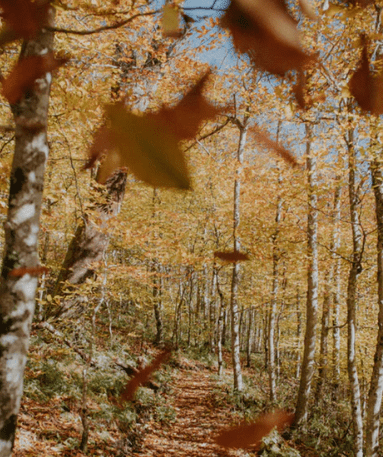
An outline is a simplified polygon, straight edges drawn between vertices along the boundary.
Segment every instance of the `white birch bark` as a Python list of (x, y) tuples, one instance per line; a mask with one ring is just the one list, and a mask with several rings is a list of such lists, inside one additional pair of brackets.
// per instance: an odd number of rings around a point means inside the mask
[(322, 314), (322, 321), (320, 345), (320, 356), (317, 391), (317, 397), (320, 397), (322, 388), (328, 374), (328, 339), (330, 319), (330, 311), (333, 306), (334, 300), (334, 295), (333, 291), (334, 287), (334, 275), (336, 267), (337, 258), (336, 257), (336, 250), (339, 243), (339, 217), (340, 205), (341, 187), (337, 183), (334, 194), (334, 203), (331, 217), (333, 226), (330, 249), (331, 253), (330, 260), (330, 265), (326, 275), (324, 296)]
[[(239, 320), (238, 297), (238, 293), (240, 269), (240, 262), (235, 262), (232, 271), (231, 296), (230, 304), (231, 314), (232, 357), (233, 365), (234, 387), (239, 392), (243, 390), (243, 385), (240, 355)], [(246, 144), (247, 130), (247, 122), (248, 118), (245, 118), (244, 124), (237, 122), (240, 132), (239, 143), (237, 153), (237, 161), (238, 161), (234, 186), (234, 200), (233, 225), (234, 251), (240, 251), (240, 240), (238, 235), (238, 231), (240, 220), (240, 198), (241, 178), (244, 150)]]
[(307, 417), (308, 408), (308, 404), (315, 367), (315, 353), (317, 322), (318, 294), (318, 257), (317, 238), (318, 226), (317, 217), (318, 213), (317, 206), (317, 197), (316, 192), (317, 182), (316, 159), (311, 150), (311, 128), (306, 125), (306, 130), (307, 140), (306, 147), (308, 182), (308, 220), (307, 231), (308, 245), (307, 249), (308, 263), (308, 279), (306, 311), (306, 330), (305, 334), (303, 359), (301, 369), (301, 375), (295, 417), (295, 424), (305, 421)]
[(361, 264), (362, 260), (363, 246), (362, 233), (360, 225), (359, 216), (360, 202), (356, 185), (356, 166), (354, 142), (354, 131), (349, 129), (346, 140), (349, 162), (349, 190), (350, 210), (353, 244), (353, 248), (352, 261), (348, 279), (347, 298), (347, 321), (348, 325), (347, 348), (348, 370), (351, 394), (351, 399), (354, 439), (354, 452), (356, 457), (363, 457), (363, 422), (359, 380), (357, 368), (356, 351), (356, 325), (357, 287), (358, 277), (362, 269)]
[[(5, 249), (1, 274), (0, 293), (0, 457), (7, 457), (11, 455), (15, 437), (17, 417), (23, 390), (23, 380), (28, 348), (31, 322), (34, 314), (36, 292), (38, 279), (35, 275), (26, 274), (20, 277), (14, 277), (8, 274), (14, 269), (22, 267), (31, 268), (39, 265), (37, 242), (39, 233), (41, 205), (44, 182), (44, 173), (49, 150), (47, 140), (47, 120), (50, 88), (52, 75), (48, 73), (36, 80), (34, 87), (12, 108), (15, 121), (15, 149), (11, 174), (8, 213), (5, 225)], [(41, 31), (35, 39), (23, 43), (20, 57), (43, 55), (53, 50), (53, 33)], [(50, 25), (54, 25), (54, 9), (50, 7), (48, 20)]]
[(378, 332), (373, 369), (367, 403), (366, 428), (366, 457), (378, 457), (379, 453), (379, 438), (381, 409), (382, 405), (383, 383), (383, 176), (382, 163), (376, 157), (371, 165), (372, 180), (375, 198), (377, 226), (378, 230), (377, 248), (378, 284), (378, 301), (379, 305), (378, 322)]
[[(273, 274), (272, 287), (270, 311), (268, 326), (268, 345), (269, 349), (268, 351), (269, 359), (268, 363), (269, 385), (269, 397), (271, 402), (276, 401), (276, 359), (275, 336), (276, 317), (277, 307), (277, 301), (279, 286), (279, 257), (278, 237), (280, 229), (280, 224), (282, 208), (282, 200), (279, 194), (277, 200), (277, 204), (275, 220), (275, 228), (272, 236), (273, 252)], [(279, 187), (281, 182), (281, 177), (279, 174), (278, 181)]]

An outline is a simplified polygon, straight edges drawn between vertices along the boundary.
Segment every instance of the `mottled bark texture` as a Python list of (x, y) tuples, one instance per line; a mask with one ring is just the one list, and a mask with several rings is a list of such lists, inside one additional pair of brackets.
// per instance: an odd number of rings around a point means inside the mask
[(366, 457), (377, 457), (379, 454), (379, 444), (380, 416), (382, 404), (383, 384), (383, 163), (376, 156), (371, 165), (372, 180), (375, 198), (377, 226), (378, 228), (377, 246), (378, 286), (378, 301), (379, 305), (378, 324), (378, 331), (374, 362), (367, 405), (366, 426)]
[(320, 356), (318, 376), (317, 392), (316, 394), (318, 399), (322, 394), (322, 389), (327, 379), (329, 366), (328, 353), (328, 340), (330, 320), (330, 312), (333, 307), (334, 301), (334, 274), (337, 260), (336, 255), (336, 251), (339, 246), (339, 233), (340, 203), (341, 189), (340, 184), (337, 184), (334, 194), (334, 204), (332, 214), (332, 222), (333, 226), (332, 231), (332, 237), (330, 251), (331, 251), (330, 264), (326, 273), (324, 296), (322, 314), (322, 320), (320, 343)]
[[(234, 388), (239, 392), (243, 390), (243, 385), (241, 365), (240, 354), (239, 321), (238, 296), (238, 292), (240, 277), (240, 265), (237, 261), (233, 267), (232, 273), (231, 294), (230, 306), (231, 312), (232, 354), (234, 384)], [(239, 143), (237, 153), (237, 160), (238, 162), (234, 187), (234, 199), (233, 222), (234, 251), (240, 251), (240, 239), (238, 234), (238, 230), (240, 221), (240, 200), (241, 172), (242, 168), (244, 151), (246, 143), (247, 131), (247, 125), (248, 117), (246, 117), (243, 124), (237, 121), (240, 133)]]
[(311, 151), (311, 127), (306, 127), (307, 140), (306, 147), (307, 163), (308, 185), (308, 214), (307, 237), (308, 243), (307, 250), (308, 264), (306, 316), (306, 328), (304, 344), (304, 351), (301, 372), (301, 376), (296, 408), (295, 425), (307, 419), (308, 405), (315, 366), (316, 330), (317, 326), (318, 290), (318, 245), (317, 240), (318, 232), (317, 188), (316, 158)]
[(348, 326), (347, 345), (348, 371), (351, 394), (352, 415), (354, 435), (354, 453), (356, 457), (363, 457), (363, 427), (362, 406), (359, 379), (358, 375), (356, 354), (357, 294), (358, 277), (362, 270), (363, 241), (361, 228), (359, 219), (360, 205), (360, 199), (358, 193), (356, 179), (356, 165), (354, 141), (354, 132), (352, 129), (347, 132), (346, 143), (348, 152), (349, 166), (349, 194), (351, 226), (352, 230), (353, 248), (351, 266), (349, 273), (347, 293), (347, 322)]
[[(272, 284), (271, 299), (268, 323), (268, 353), (269, 359), (268, 363), (269, 387), (270, 402), (276, 402), (276, 380), (277, 376), (276, 369), (276, 344), (275, 337), (276, 325), (277, 303), (279, 288), (279, 268), (280, 258), (279, 237), (282, 208), (283, 203), (280, 194), (280, 188), (278, 191), (274, 233), (272, 234), (273, 254), (273, 265)], [(282, 180), (281, 174), (278, 178), (279, 189), (280, 187)]]
[[(8, 273), (19, 267), (32, 268), (39, 265), (38, 252), (37, 248), (45, 167), (49, 151), (46, 133), (50, 86), (52, 77), (48, 72), (42, 77), (36, 80), (34, 85), (19, 102), (11, 107), (15, 122), (15, 149), (10, 180), (9, 205), (7, 219), (5, 226), (5, 249), (1, 273), (0, 294), (0, 457), (7, 457), (11, 455), (15, 437), (17, 417), (23, 390), (23, 378), (27, 355), (31, 323), (35, 308), (35, 300), (38, 278), (29, 274), (17, 278)], [(33, 40), (23, 43), (19, 58), (42, 55), (53, 51), (53, 34), (45, 31), (38, 34)], [(54, 25), (54, 9), (50, 8), (48, 15), (49, 24)]]

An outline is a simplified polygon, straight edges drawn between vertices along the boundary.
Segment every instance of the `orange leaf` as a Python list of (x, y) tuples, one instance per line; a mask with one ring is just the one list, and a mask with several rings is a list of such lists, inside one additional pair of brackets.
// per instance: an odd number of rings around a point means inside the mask
[(36, 267), (23, 267), (15, 269), (9, 272), (9, 276), (16, 277), (21, 277), (27, 274), (31, 276), (38, 276), (41, 274), (50, 272), (48, 268), (43, 266), (38, 266)]
[(18, 102), (26, 90), (30, 89), (33, 85), (36, 79), (56, 69), (67, 62), (68, 59), (55, 59), (52, 53), (39, 56), (35, 56), (27, 57), (19, 61), (14, 67), (6, 79), (2, 83), (2, 94), (9, 102), (11, 104)]
[(275, 141), (273, 140), (259, 128), (255, 126), (252, 126), (250, 131), (261, 144), (277, 153), (280, 157), (293, 166), (300, 166), (293, 154)]
[(214, 253), (214, 257), (216, 257), (222, 260), (230, 262), (245, 261), (250, 260), (247, 254), (239, 252), (240, 251), (234, 251), (230, 252), (216, 252)]
[(137, 388), (147, 382), (152, 373), (157, 370), (161, 365), (169, 356), (171, 351), (167, 349), (163, 351), (153, 360), (151, 364), (141, 370), (130, 380), (121, 394), (120, 398), (120, 402), (131, 401), (134, 397)]
[(247, 53), (255, 65), (262, 69), (274, 74), (284, 75), (288, 70), (301, 68), (313, 58), (305, 54), (302, 49), (296, 22), (288, 13), (284, 0), (232, 0), (220, 24), (231, 32), (236, 49), (242, 53)]
[(44, 23), (46, 19), (47, 13), (49, 6), (50, 0), (32, 2), (31, 0), (0, 0), (0, 6), (3, 12), (1, 14), (9, 28), (15, 33), (15, 37), (21, 37), (25, 39), (29, 39), (33, 38)]
[(368, 111), (376, 115), (383, 114), (383, 75), (378, 76), (371, 73), (369, 66), (369, 62), (367, 50), (367, 40), (362, 36), (363, 46), (362, 55), (359, 63), (359, 67), (352, 76), (348, 85), (351, 93), (355, 98), (358, 103), (363, 110)]
[(202, 94), (203, 87), (208, 77), (207, 73), (199, 81), (174, 108), (163, 107), (159, 112), (139, 116), (127, 111), (122, 103), (106, 107), (110, 125), (102, 127), (97, 133), (89, 153), (90, 157), (87, 167), (92, 166), (105, 150), (109, 151), (99, 170), (99, 181), (104, 182), (111, 173), (120, 168), (127, 167), (138, 178), (147, 183), (156, 187), (174, 187), (184, 189), (190, 189), (190, 180), (184, 156), (179, 146), (180, 141), (192, 138), (196, 135), (202, 121), (216, 116), (220, 110), (206, 101)]
[(258, 450), (262, 438), (266, 436), (276, 427), (278, 431), (280, 431), (287, 426), (291, 425), (294, 419), (294, 415), (283, 411), (278, 411), (276, 412), (263, 414), (253, 423), (248, 424), (248, 423), (222, 431), (216, 438), (216, 443), (225, 448), (247, 448), (254, 447)]

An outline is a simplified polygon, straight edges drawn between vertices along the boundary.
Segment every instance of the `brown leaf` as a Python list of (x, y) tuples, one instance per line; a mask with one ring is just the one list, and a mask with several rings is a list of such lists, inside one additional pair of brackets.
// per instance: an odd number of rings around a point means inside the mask
[(262, 438), (266, 436), (276, 427), (279, 432), (287, 426), (291, 425), (294, 419), (294, 415), (284, 411), (278, 411), (276, 412), (263, 414), (253, 423), (248, 424), (248, 423), (222, 431), (215, 440), (217, 444), (225, 448), (232, 448), (236, 449), (241, 448), (247, 448), (254, 447), (258, 450)]
[(0, 0), (0, 7), (2, 11), (1, 15), (5, 21), (7, 26), (13, 31), (16, 38), (30, 39), (34, 37), (45, 22), (49, 6), (50, 0), (30, 1), (32, 0)]
[(244, 253), (238, 252), (240, 251), (222, 252), (218, 252), (218, 251), (214, 253), (214, 257), (216, 257), (222, 260), (230, 262), (245, 261), (250, 260), (248, 255)]
[(27, 274), (31, 276), (38, 276), (41, 274), (50, 272), (48, 268), (43, 266), (38, 266), (36, 267), (23, 267), (15, 269), (9, 272), (9, 276), (16, 277), (21, 277)]
[(2, 94), (9, 102), (11, 104), (17, 103), (27, 89), (32, 87), (36, 79), (42, 76), (46, 73), (54, 70), (66, 63), (68, 59), (55, 59), (52, 53), (39, 56), (35, 56), (27, 57), (19, 61), (14, 67), (7, 78), (2, 81)]
[(139, 116), (127, 111), (121, 103), (107, 107), (108, 126), (102, 127), (97, 133), (89, 153), (90, 157), (87, 167), (92, 166), (105, 150), (109, 151), (100, 168), (99, 181), (104, 182), (111, 173), (119, 168), (126, 167), (138, 178), (147, 183), (156, 187), (174, 187), (184, 189), (190, 189), (190, 179), (184, 156), (179, 146), (180, 141), (192, 138), (196, 135), (202, 120), (213, 118), (221, 111), (206, 101), (202, 94), (203, 88), (208, 76), (206, 73), (199, 81), (174, 108), (163, 107), (159, 112)]
[(168, 348), (159, 354), (152, 362), (151, 364), (141, 370), (135, 375), (130, 380), (121, 394), (120, 399), (120, 403), (133, 400), (137, 388), (146, 383), (154, 371), (158, 370), (162, 363), (166, 361), (170, 355), (171, 352)]
[(288, 70), (301, 68), (313, 58), (304, 53), (302, 49), (296, 22), (288, 13), (284, 0), (232, 0), (220, 24), (231, 32), (236, 49), (242, 53), (247, 53), (255, 65), (260, 68), (274, 74), (284, 75)]
[(355, 98), (359, 105), (363, 110), (368, 111), (376, 115), (383, 114), (383, 75), (375, 75), (370, 71), (368, 55), (367, 40), (362, 36), (363, 46), (362, 55), (359, 63), (359, 67), (352, 76), (348, 85), (351, 93)]
[(294, 167), (300, 165), (292, 153), (272, 139), (269, 136), (256, 126), (251, 126), (250, 132), (255, 136), (256, 140), (262, 144), (267, 148), (275, 152), (283, 159), (288, 163)]

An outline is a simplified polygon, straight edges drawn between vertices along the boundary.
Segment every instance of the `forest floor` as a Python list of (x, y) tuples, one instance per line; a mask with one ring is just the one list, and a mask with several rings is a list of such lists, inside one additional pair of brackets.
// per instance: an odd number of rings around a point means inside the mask
[(120, 453), (116, 447), (116, 443), (121, 435), (110, 426), (107, 431), (111, 440), (106, 440), (102, 437), (95, 424), (91, 426), (88, 451), (86, 455), (78, 449), (82, 428), (78, 410), (64, 413), (62, 409), (63, 398), (55, 398), (43, 403), (24, 397), (18, 420), (18, 429), (13, 457), (55, 456), (70, 457), (97, 456), (102, 457), (128, 455), (139, 457), (187, 456), (192, 457), (242, 457), (253, 455), (241, 450), (226, 451), (214, 443), (214, 439), (219, 431), (238, 422), (238, 417), (228, 404), (217, 404), (214, 391), (218, 388), (213, 376), (215, 371), (200, 362), (180, 356), (178, 360), (178, 366), (173, 369), (166, 401), (175, 412), (174, 420), (163, 423), (153, 420), (142, 423), (140, 444), (137, 450)]
[(212, 393), (216, 386), (212, 378), (212, 373), (200, 364), (196, 364), (188, 369), (179, 369), (174, 378), (173, 390), (174, 406), (177, 415), (174, 423), (164, 428), (159, 428), (157, 424), (152, 424), (148, 427), (141, 451), (132, 455), (139, 457), (164, 457), (169, 456), (208, 457), (245, 456), (250, 455), (242, 451), (226, 451), (214, 443), (214, 438), (223, 427), (232, 425), (233, 419), (226, 406), (216, 407)]

